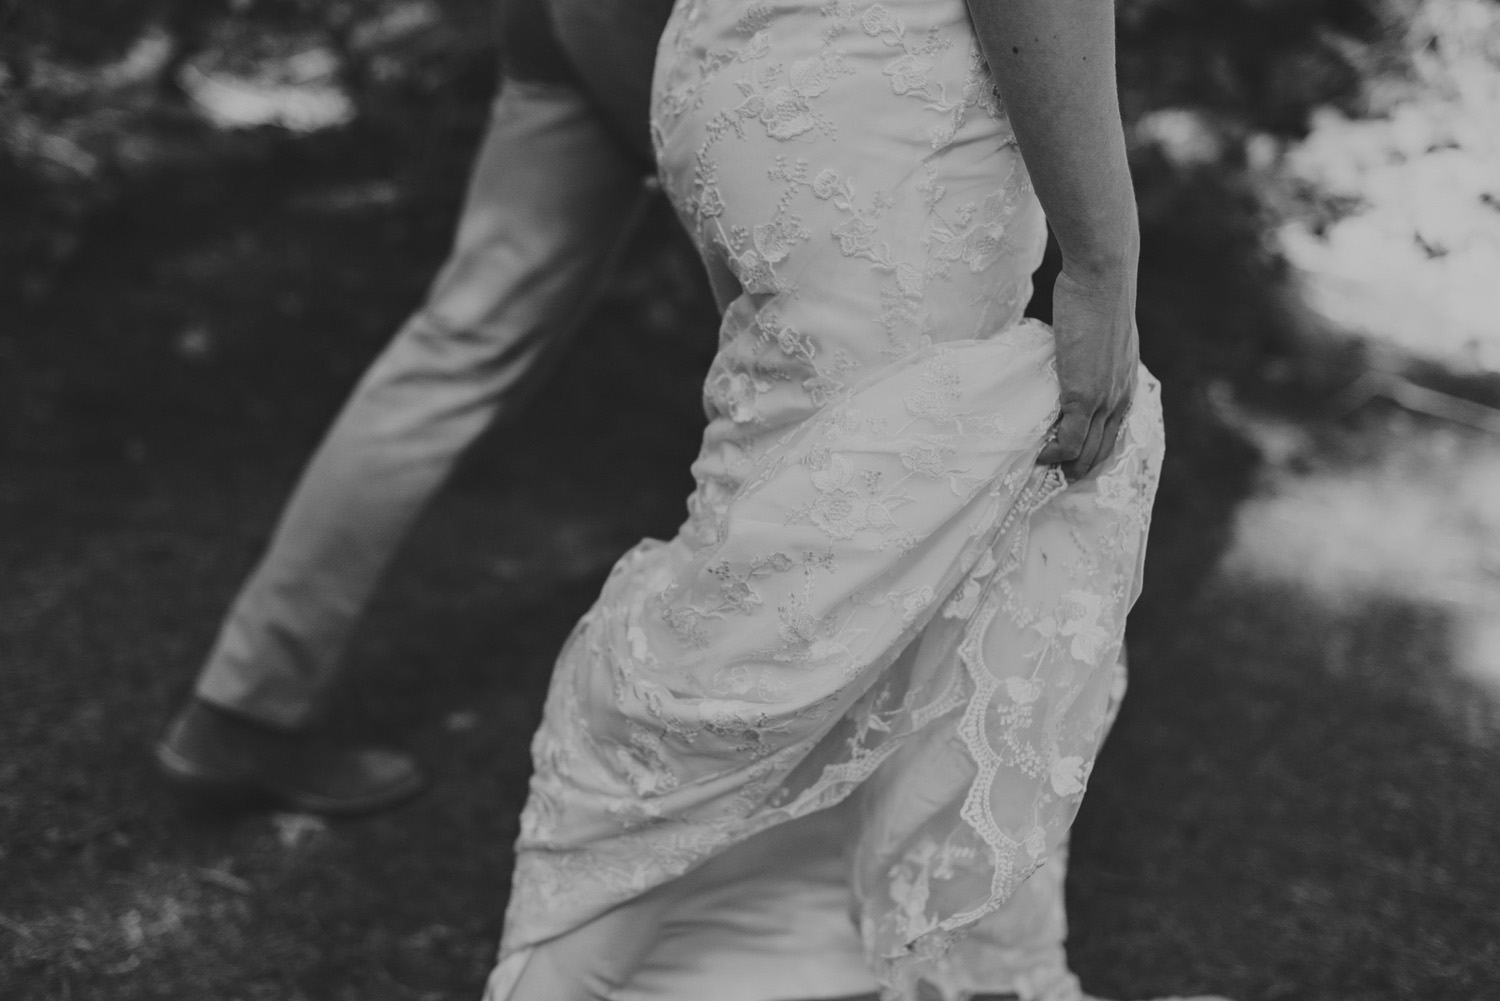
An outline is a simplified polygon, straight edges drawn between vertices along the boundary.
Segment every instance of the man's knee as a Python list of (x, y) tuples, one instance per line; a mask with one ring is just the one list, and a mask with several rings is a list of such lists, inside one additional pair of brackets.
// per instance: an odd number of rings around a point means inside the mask
[(532, 362), (544, 330), (537, 323), (518, 328), (484, 322), (452, 324), (426, 306), (411, 316), (366, 373), (356, 394), (364, 397), (402, 389), (420, 390), (435, 397), (468, 396), (479, 391), (489, 396), (488, 387), (497, 382), (507, 384), (521, 379)]

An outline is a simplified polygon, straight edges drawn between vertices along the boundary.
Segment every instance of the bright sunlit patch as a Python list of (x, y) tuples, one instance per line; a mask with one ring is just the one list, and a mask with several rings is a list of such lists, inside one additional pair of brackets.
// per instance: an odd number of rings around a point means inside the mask
[(1286, 173), (1349, 207), (1347, 213), (1313, 230), (1305, 220), (1290, 220), (1279, 233), (1281, 250), (1302, 274), (1309, 305), (1339, 328), (1362, 333), (1405, 353), (1500, 372), (1500, 219), (1500, 8), (1481, 0), (1435, 0), (1418, 12), (1410, 30), (1415, 74), (1422, 82), (1380, 116), (1353, 120), (1328, 107), (1315, 112), (1307, 138), (1287, 151)]
[(1223, 562), (1226, 574), (1294, 582), (1337, 608), (1383, 596), (1442, 608), (1451, 621), (1454, 665), (1500, 698), (1500, 441), (1474, 433), (1422, 424), (1397, 413), (1378, 456), (1353, 468), (1334, 468), (1298, 476), (1287, 468), (1297, 444), (1287, 442), (1288, 427), (1253, 419), (1246, 430), (1265, 441), (1271, 471), (1261, 493), (1240, 507), (1234, 542)]
[(221, 128), (239, 128), (272, 125), (299, 132), (308, 132), (348, 123), (356, 112), (352, 101), (336, 80), (337, 57), (325, 48), (313, 48), (265, 62), (253, 76), (188, 66), (181, 72), (180, 83), (208, 119)]

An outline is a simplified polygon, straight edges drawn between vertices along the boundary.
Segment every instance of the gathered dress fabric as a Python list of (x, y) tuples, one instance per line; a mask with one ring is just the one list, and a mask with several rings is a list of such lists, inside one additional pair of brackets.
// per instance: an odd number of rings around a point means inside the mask
[(1124, 681), (1119, 660), (1126, 615), (1136, 596), (1163, 444), (1157, 383), (1144, 369), (1115, 450), (1089, 477), (1073, 482), (1035, 461), (1057, 416), (1058, 390), (1051, 330), (1022, 316), (1045, 242), (1045, 221), (961, 0), (679, 0), (659, 46), (651, 122), (663, 186), (700, 251), (723, 312), (719, 348), (705, 382), (706, 427), (685, 523), (672, 541), (645, 540), (622, 557), (559, 656), (538, 734), (499, 961), (487, 988), (488, 1001), (522, 1000), (528, 967), (548, 952), (566, 977), (569, 941), (620, 954), (615, 970), (577, 996), (740, 999), (831, 997), (880, 988), (887, 998), (963, 998), (980, 991), (1013, 990), (1005, 905), (1062, 848)]

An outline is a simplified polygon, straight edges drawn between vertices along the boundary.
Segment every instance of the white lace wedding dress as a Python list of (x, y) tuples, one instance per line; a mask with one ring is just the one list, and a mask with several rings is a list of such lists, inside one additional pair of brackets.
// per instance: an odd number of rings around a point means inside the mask
[(1044, 243), (1044, 219), (968, 23), (964, 0), (679, 0), (660, 47), (652, 115), (663, 185), (699, 246), (724, 310), (719, 350), (704, 387), (710, 414), (683, 529), (669, 542), (646, 540), (623, 557), (561, 653), (538, 735), (500, 961), (486, 996), (504, 1001), (538, 949), (577, 934), (607, 910), (636, 907), (656, 938), (612, 997), (739, 999), (826, 997), (882, 986), (892, 998), (1030, 989), (1010, 982), (1005, 903), (1063, 842), (1106, 728), (1126, 614), (1135, 597), (1162, 447), (1157, 384), (1145, 371), (1114, 456), (1088, 479), (1072, 484), (1034, 461), (1057, 411), (1051, 332), (1021, 317)]

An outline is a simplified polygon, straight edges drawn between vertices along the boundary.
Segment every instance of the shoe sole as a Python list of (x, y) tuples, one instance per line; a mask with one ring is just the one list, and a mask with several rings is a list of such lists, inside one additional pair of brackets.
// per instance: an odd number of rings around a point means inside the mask
[(346, 818), (368, 815), (395, 807), (416, 797), (429, 786), (422, 773), (415, 773), (407, 780), (392, 786), (379, 794), (356, 800), (341, 800), (280, 788), (274, 784), (211, 771), (203, 768), (162, 743), (156, 746), (155, 755), (160, 773), (183, 802), (193, 808), (214, 812), (237, 812), (273, 810)]

